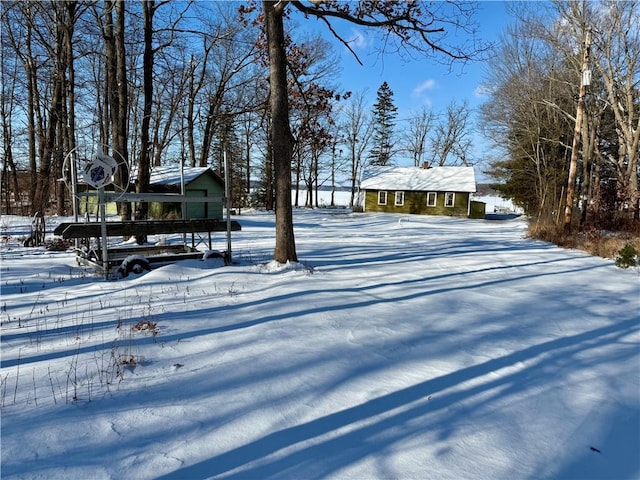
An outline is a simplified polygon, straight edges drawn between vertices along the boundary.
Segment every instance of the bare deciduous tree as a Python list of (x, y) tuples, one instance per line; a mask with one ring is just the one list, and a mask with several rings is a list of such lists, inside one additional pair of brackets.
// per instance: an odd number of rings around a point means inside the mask
[[(3, 35), (1, 47), (4, 54), (0, 56), (0, 69), (3, 73), (3, 77), (0, 83), (0, 122), (2, 126), (2, 184), (0, 188), (2, 194), (3, 208), (6, 213), (11, 213), (13, 204), (11, 192), (13, 192), (13, 199), (16, 204), (20, 204), (17, 168), (14, 158), (13, 131), (13, 122), (11, 112), (17, 110), (19, 102), (17, 93), (18, 85), (19, 60), (15, 50), (10, 47), (9, 38)], [(1, 18), (6, 21), (7, 5), (4, 3), (0, 4)]]
[(435, 124), (436, 116), (432, 110), (424, 106), (420, 111), (411, 115), (407, 122), (407, 128), (404, 135), (404, 141), (406, 150), (411, 156), (415, 167), (423, 165), (425, 157), (427, 153), (427, 143), (430, 134)]
[[(572, 180), (567, 181), (566, 159), (571, 155), (576, 176), (576, 195), (572, 195), (565, 211), (571, 212), (579, 202), (581, 209), (581, 223), (587, 221), (588, 207), (601, 219), (633, 215), (638, 218), (638, 162), (640, 142), (640, 90), (638, 86), (640, 75), (640, 32), (637, 27), (638, 2), (605, 1), (552, 2), (544, 8), (523, 6), (512, 11), (518, 22), (499, 58), (492, 62), (491, 73), (496, 87), (489, 103), (485, 105), (483, 115), (496, 128), (496, 138), (509, 145), (510, 159), (499, 163), (503, 171), (512, 181), (509, 186), (524, 195), (528, 179), (534, 178), (536, 197), (526, 202), (539, 210), (550, 213), (562, 209), (560, 186), (566, 191)], [(592, 73), (589, 87), (581, 86), (586, 68)], [(577, 115), (577, 102), (582, 102), (582, 120)], [(590, 31), (589, 51), (583, 47)], [(530, 160), (530, 166), (524, 162), (525, 157)]]
[[(595, 67), (600, 74), (606, 89), (607, 106), (613, 113), (619, 145), (618, 156), (608, 155), (607, 159), (615, 166), (619, 182), (618, 191), (621, 209), (627, 205), (636, 220), (640, 216), (640, 195), (638, 191), (638, 168), (640, 160), (640, 30), (638, 26), (638, 18), (640, 14), (640, 4), (636, 2), (611, 1), (605, 3), (605, 9), (594, 13), (597, 19), (594, 31)], [(576, 5), (569, 5), (576, 21), (580, 18)], [(594, 7), (587, 3), (585, 7)]]
[(330, 1), (322, 2), (308, 1), (276, 2), (262, 1), (267, 36), (270, 65), (270, 100), (272, 127), (271, 132), (276, 183), (276, 244), (273, 259), (281, 263), (297, 260), (293, 227), (291, 193), (291, 164), (293, 145), (288, 113), (284, 20), (287, 8), (291, 6), (306, 16), (320, 19), (340, 38), (331, 27), (331, 19), (339, 19), (365, 27), (375, 28), (384, 38), (381, 45), (396, 48), (400, 51), (414, 51), (431, 58), (436, 54), (449, 59), (468, 60), (478, 53), (477, 47), (449, 43), (447, 27), (455, 25), (459, 31), (466, 29), (470, 34), (473, 26), (470, 20), (475, 9), (464, 2), (432, 3), (427, 5), (420, 2), (388, 1), (382, 2), (344, 2)]
[(359, 179), (366, 161), (365, 153), (369, 146), (373, 133), (373, 126), (369, 114), (369, 110), (365, 101), (365, 91), (355, 93), (346, 105), (343, 114), (344, 119), (343, 124), (343, 141), (346, 145), (350, 162), (349, 177), (351, 185), (350, 206), (354, 207), (355, 196)]
[(431, 140), (433, 152), (433, 161), (437, 166), (464, 164), (469, 166), (468, 152), (471, 146), (471, 126), (469, 123), (471, 112), (467, 102), (458, 103), (454, 100), (448, 106), (444, 116), (437, 121), (434, 130)]

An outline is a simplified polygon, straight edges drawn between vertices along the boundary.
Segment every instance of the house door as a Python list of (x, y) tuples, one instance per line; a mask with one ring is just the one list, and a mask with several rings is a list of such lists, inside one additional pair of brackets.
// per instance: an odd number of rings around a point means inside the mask
[[(208, 218), (208, 204), (203, 202), (191, 202), (187, 204), (187, 219), (200, 218)], [(200, 189), (187, 190), (187, 197), (207, 197), (207, 190)]]

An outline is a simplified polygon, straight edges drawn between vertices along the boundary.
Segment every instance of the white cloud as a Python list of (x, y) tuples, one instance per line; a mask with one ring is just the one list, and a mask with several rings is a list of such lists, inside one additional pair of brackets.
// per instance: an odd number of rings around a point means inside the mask
[(369, 47), (372, 43), (372, 39), (367, 37), (360, 31), (356, 29), (351, 29), (351, 36), (348, 40), (349, 45), (353, 48), (358, 48), (363, 49)]
[(435, 89), (437, 86), (436, 80), (432, 79), (428, 79), (418, 85), (413, 89), (413, 93), (414, 95), (419, 97), (425, 94), (425, 92)]
[(475, 88), (473, 93), (476, 98), (482, 98), (486, 97), (491, 94), (491, 89), (488, 85), (480, 84)]

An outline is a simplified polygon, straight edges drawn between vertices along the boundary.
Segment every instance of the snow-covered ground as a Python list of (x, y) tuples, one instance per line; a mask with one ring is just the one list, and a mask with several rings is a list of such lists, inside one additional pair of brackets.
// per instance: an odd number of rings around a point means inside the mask
[[(253, 212), (236, 218), (244, 230), (233, 233), (234, 266), (222, 266), (214, 260), (181, 262), (117, 281), (106, 281), (77, 266), (73, 254), (21, 247), (17, 239), (28, 231), (28, 219), (2, 216), (1, 279), (2, 364), (0, 393), (2, 478), (81, 479), (198, 479), (202, 478), (295, 479), (638, 479), (640, 475), (640, 275), (638, 270), (619, 270), (612, 261), (526, 239), (524, 220), (492, 221), (382, 214), (352, 214), (343, 209), (294, 212), (299, 264), (281, 265), (270, 262), (274, 244), (274, 219), (270, 213)], [(215, 246), (224, 250), (226, 242), (221, 234)], [(49, 232), (57, 221), (48, 218)]]

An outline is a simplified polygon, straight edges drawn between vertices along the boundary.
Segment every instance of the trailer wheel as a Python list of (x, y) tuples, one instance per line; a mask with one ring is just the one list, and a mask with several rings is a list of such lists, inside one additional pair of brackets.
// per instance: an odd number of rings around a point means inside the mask
[(215, 259), (224, 259), (224, 254), (221, 252), (217, 250), (208, 250), (203, 253), (203, 255), (202, 260)]
[(122, 278), (126, 278), (130, 273), (136, 274), (140, 274), (151, 270), (149, 262), (145, 257), (138, 255), (132, 255), (125, 258), (122, 263), (118, 269), (118, 272)]

